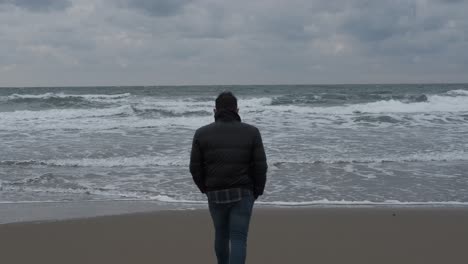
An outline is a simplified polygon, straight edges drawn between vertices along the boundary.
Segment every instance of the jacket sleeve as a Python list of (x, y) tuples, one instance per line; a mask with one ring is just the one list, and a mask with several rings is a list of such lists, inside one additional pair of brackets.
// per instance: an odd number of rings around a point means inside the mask
[(189, 168), (190, 168), (190, 172), (195, 183), (199, 189), (202, 193), (205, 193), (204, 172), (203, 163), (204, 165), (202, 149), (201, 150), (198, 138), (198, 133), (196, 132), (193, 139), (190, 159), (190, 163)]
[(266, 157), (263, 144), (261, 134), (257, 128), (254, 140), (251, 166), (252, 170), (252, 177), (254, 184), (254, 196), (257, 197), (263, 194), (266, 181), (267, 166)]

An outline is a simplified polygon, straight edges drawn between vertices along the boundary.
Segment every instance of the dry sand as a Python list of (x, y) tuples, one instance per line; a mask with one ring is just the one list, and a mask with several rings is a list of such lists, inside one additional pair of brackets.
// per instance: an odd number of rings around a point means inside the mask
[[(284, 208), (274, 209), (256, 208), (252, 219), (249, 239), (247, 263), (269, 264), (306, 263), (359, 263), (386, 264), (412, 263), (463, 264), (468, 263), (468, 208), (302, 208), (290, 209)], [(132, 264), (155, 263), (216, 263), (212, 246), (213, 231), (210, 218), (207, 210), (194, 210), (192, 211), (165, 211), (152, 213), (125, 215), (40, 223), (21, 223), (0, 225), (0, 263), (8, 264), (25, 263), (69, 264), (74, 263), (87, 264), (102, 263), (115, 264), (119, 263)]]

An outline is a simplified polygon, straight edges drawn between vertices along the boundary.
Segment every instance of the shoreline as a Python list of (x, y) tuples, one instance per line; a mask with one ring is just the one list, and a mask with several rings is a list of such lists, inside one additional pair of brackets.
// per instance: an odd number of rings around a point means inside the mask
[[(406, 263), (417, 264), (448, 263), (452, 264), (465, 263), (468, 259), (466, 248), (468, 241), (468, 208), (268, 208), (256, 207), (251, 222), (248, 245), (248, 263)], [(216, 263), (212, 247), (213, 231), (208, 209), (162, 211), (45, 222), (13, 223), (0, 225), (0, 247), (2, 251), (2, 259), (7, 263), (107, 263), (111, 264), (126, 263)]]
[[(10, 202), (0, 202), (0, 225), (16, 223), (36, 223), (75, 220), (97, 218), (101, 217), (126, 215), (138, 213), (152, 213), (164, 211), (178, 211), (207, 209), (207, 202), (187, 203), (181, 203), (141, 200), (97, 200), (93, 201), (54, 201)], [(260, 201), (255, 203), (256, 208), (262, 210), (283, 210), (334, 209), (360, 209), (391, 210), (468, 210), (468, 204), (464, 203), (354, 203), (347, 203), (343, 202), (331, 203), (282, 204), (274, 204)]]

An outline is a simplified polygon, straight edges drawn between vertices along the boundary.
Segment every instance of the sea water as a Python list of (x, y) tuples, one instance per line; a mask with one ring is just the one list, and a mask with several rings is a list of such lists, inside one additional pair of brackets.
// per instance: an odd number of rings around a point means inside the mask
[(238, 97), (241, 121), (257, 126), (261, 131), (268, 161), (268, 178), (264, 196), (260, 198), (259, 203), (281, 206), (328, 204), (365, 204), (468, 205), (468, 84), (433, 84), (429, 85), (286, 85), (264, 86), (78, 87), (0, 88), (0, 203), (16, 203), (50, 201), (112, 201), (117, 200), (158, 201), (169, 205), (206, 203), (206, 199), (194, 185), (188, 167), (193, 134), (197, 128), (213, 121), (214, 100), (219, 92), (230, 90)]

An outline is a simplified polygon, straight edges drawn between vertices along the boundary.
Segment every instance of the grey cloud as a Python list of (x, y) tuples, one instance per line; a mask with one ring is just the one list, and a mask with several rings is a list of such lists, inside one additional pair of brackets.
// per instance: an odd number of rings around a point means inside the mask
[(44, 11), (59, 10), (63, 10), (71, 6), (71, 2), (68, 0), (0, 0), (0, 5), (5, 4), (13, 5), (22, 8), (32, 11)]
[(467, 1), (465, 0), (437, 0), (443, 3), (461, 3)]
[(70, 27), (59, 27), (55, 29), (47, 32), (41, 32), (41, 34), (35, 37), (31, 42), (37, 44), (45, 44), (55, 48), (67, 49), (75, 51), (80, 51), (85, 50), (90, 51), (96, 46), (92, 39), (86, 39), (90, 37), (83, 33)]
[(357, 39), (361, 50), (371, 56), (417, 56), (421, 55), (434, 58), (446, 52), (454, 52), (453, 43), (461, 43), (466, 36), (461, 27), (457, 26), (457, 22), (466, 21), (462, 12), (443, 1), (434, 1), (420, 2), (403, 0), (382, 3), (375, 1), (356, 4), (343, 20), (339, 29), (341, 33)]
[(134, 8), (138, 10), (142, 11), (146, 14), (153, 16), (171, 16), (176, 14), (182, 10), (185, 5), (191, 2), (191, 0), (120, 0), (117, 4), (121, 7), (130, 8)]
[(268, 17), (263, 21), (261, 23), (262, 26), (260, 28), (263, 32), (263, 34), (270, 34), (277, 37), (290, 41), (306, 41), (312, 38), (314, 34), (306, 31), (307, 22), (304, 18), (300, 17), (293, 17), (286, 19), (283, 17), (279, 16), (277, 17)]
[(390, 2), (390, 4), (379, 1), (365, 1), (357, 4), (354, 8), (353, 11), (343, 23), (342, 28), (343, 31), (356, 37), (364, 41), (381, 41), (390, 38), (395, 35), (404, 34), (410, 30), (411, 20), (415, 17), (416, 9), (413, 1), (400, 1)]

